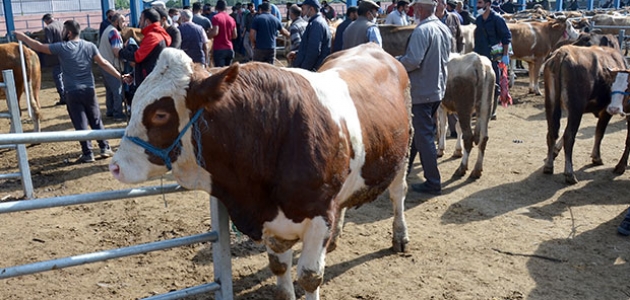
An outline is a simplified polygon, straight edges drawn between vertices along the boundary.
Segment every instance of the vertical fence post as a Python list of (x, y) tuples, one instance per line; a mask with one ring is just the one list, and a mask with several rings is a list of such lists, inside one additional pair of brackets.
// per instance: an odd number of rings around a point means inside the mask
[[(10, 113), (11, 125), (14, 133), (23, 133), (16, 90), (15, 87), (15, 82), (12, 70), (3, 70), (2, 72), (4, 81), (8, 108)], [(17, 151), (17, 155), (22, 184), (26, 199), (30, 199), (33, 198), (33, 186), (28, 161), (26, 147), (23, 143), (16, 146)]]
[(215, 296), (217, 300), (233, 300), (232, 274), (230, 245), (229, 216), (226, 208), (217, 198), (210, 196), (211, 208), (211, 222), (212, 230), (218, 232), (218, 241), (213, 243), (212, 247), (214, 266), (214, 271), (215, 281), (220, 284), (220, 290), (215, 292)]

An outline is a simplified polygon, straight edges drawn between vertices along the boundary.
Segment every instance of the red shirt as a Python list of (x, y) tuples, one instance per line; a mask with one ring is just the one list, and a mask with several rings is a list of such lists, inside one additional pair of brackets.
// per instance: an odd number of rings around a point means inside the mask
[(213, 50), (220, 50), (233, 49), (232, 38), (232, 34), (236, 26), (235, 20), (224, 11), (222, 11), (214, 15), (211, 21), (213, 26), (217, 26), (219, 28), (218, 35), (214, 37), (213, 46)]

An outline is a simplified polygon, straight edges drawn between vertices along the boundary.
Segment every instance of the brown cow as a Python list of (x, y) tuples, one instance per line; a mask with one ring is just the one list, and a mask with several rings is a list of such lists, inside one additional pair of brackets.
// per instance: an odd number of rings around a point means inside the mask
[(618, 35), (621, 28), (598, 28), (597, 25), (610, 26), (626, 26), (626, 27), (630, 26), (630, 17), (626, 16), (616, 16), (604, 14), (598, 14), (593, 16), (590, 21), (590, 25), (594, 28), (599, 30), (605, 34), (613, 34)]
[[(478, 159), (471, 174), (471, 178), (480, 178), (483, 168), (483, 159), (488, 138), (488, 128), (494, 96), (495, 75), (490, 60), (486, 57), (471, 52), (465, 55), (451, 54), (447, 67), (448, 71), (447, 88), (438, 113), (439, 117), (439, 124), (438, 157), (443, 155), (445, 146), (447, 118), (445, 112), (457, 113), (459, 120), (457, 126), (458, 137), (453, 157), (462, 157), (462, 148), (461, 143), (463, 139), (465, 149), (461, 163), (454, 175), (459, 176), (464, 176), (468, 168), (468, 159), (474, 142), (479, 148)], [(473, 112), (477, 115), (474, 134), (471, 127)]]
[(119, 149), (110, 163), (110, 170), (114, 177), (123, 182), (141, 182), (172, 170), (174, 176), (182, 186), (192, 189), (203, 189), (224, 203), (233, 222), (239, 230), (254, 240), (266, 243), (271, 271), (277, 276), (280, 295), (274, 299), (295, 299), (291, 268), (293, 259), (292, 246), (301, 240), (304, 246), (297, 265), (297, 281), (304, 289), (308, 300), (319, 299), (319, 287), (323, 282), (326, 248), (333, 244), (342, 209), (371, 201), (388, 188), (394, 208), (393, 245), (395, 251), (404, 251), (408, 240), (403, 211), (406, 191), (406, 170), (412, 133), (408, 76), (401, 64), (374, 44), (369, 43), (332, 54), (316, 73), (298, 69), (284, 69), (261, 63), (235, 64), (211, 75), (201, 69), (193, 69), (192, 61), (183, 51), (170, 48), (163, 50), (154, 70), (138, 88), (132, 108), (132, 116)]
[[(611, 105), (611, 85), (616, 77), (607, 68), (625, 69), (626, 65), (625, 61), (618, 49), (598, 46), (585, 47), (566, 45), (553, 52), (549, 59), (545, 63), (544, 75), (545, 85), (545, 109), (548, 126), (547, 141), (548, 151), (543, 170), (544, 174), (553, 174), (554, 160), (564, 145), (565, 159), (564, 175), (566, 183), (573, 184), (578, 182), (573, 170), (572, 153), (576, 135), (583, 114), (590, 112), (599, 118), (596, 128), (594, 145), (591, 156), (593, 164), (601, 166), (600, 144), (612, 114), (624, 114), (620, 104)], [(566, 111), (568, 120), (562, 140), (558, 141), (561, 118), (563, 107)]]
[[(0, 70), (12, 69), (13, 72), (18, 100), (18, 106), (22, 93), (25, 93), (25, 89), (29, 88), (30, 99), (26, 99), (29, 101), (33, 111), (32, 120), (34, 124), (34, 132), (40, 132), (40, 123), (42, 119), (40, 102), (39, 98), (39, 94), (41, 86), (41, 69), (39, 57), (36, 52), (25, 46), (22, 46), (25, 58), (25, 65), (27, 72), (27, 78), (28, 82), (24, 84), (18, 43), (9, 43), (7, 44), (0, 44)], [(0, 96), (5, 97), (4, 89), (0, 89)], [(2, 75), (0, 72), (0, 81), (3, 81)]]
[(577, 39), (578, 33), (572, 26), (571, 22), (565, 19), (558, 19), (558, 20), (546, 22), (537, 22), (509, 23), (507, 24), (512, 34), (512, 42), (514, 54), (512, 57), (518, 59), (528, 62), (530, 82), (529, 83), (529, 93), (534, 93), (537, 95), (541, 95), (538, 82), (539, 75), (543, 62), (559, 41), (567, 39)]

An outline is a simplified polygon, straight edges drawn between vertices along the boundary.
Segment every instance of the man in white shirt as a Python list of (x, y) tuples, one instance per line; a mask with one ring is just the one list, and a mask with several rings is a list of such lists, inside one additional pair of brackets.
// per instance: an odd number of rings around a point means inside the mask
[(409, 24), (408, 20), (407, 19), (407, 12), (409, 8), (409, 2), (404, 0), (402, 0), (397, 2), (396, 9), (389, 13), (385, 21), (385, 24), (390, 24), (394, 25), (405, 26)]

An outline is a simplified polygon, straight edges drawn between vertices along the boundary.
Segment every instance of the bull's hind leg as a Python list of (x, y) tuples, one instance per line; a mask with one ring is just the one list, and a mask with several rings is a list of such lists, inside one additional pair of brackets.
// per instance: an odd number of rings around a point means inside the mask
[(269, 261), (269, 267), (272, 272), (277, 278), (277, 290), (274, 299), (285, 300), (296, 300), (291, 274), (291, 270), (293, 255), (293, 250), (289, 248), (289, 249), (279, 253), (267, 246), (268, 257)]
[(316, 217), (311, 220), (302, 238), (303, 244), (302, 253), (298, 261), (297, 272), (298, 282), (306, 293), (305, 300), (319, 300), (319, 288), (323, 281), (324, 273), (326, 250), (325, 246), (326, 242), (330, 237), (330, 228), (325, 220), (321, 217)]
[(601, 158), (600, 146), (604, 136), (606, 128), (609, 122), (612, 117), (613, 116), (609, 114), (605, 112), (600, 115), (596, 127), (594, 143), (591, 155), (593, 165), (603, 165), (603, 162)]
[(438, 133), (438, 144), (437, 157), (442, 157), (444, 154), (448, 123), (447, 118), (447, 113), (445, 109), (444, 109), (441, 104), (436, 113), (437, 113), (438, 127), (437, 125)]
[[(471, 127), (471, 123), (469, 117), (464, 117), (463, 114), (460, 118), (459, 125), (461, 129), (461, 134), (463, 142), (464, 149), (462, 159), (460, 165), (456, 171), (454, 175), (459, 177), (464, 176), (468, 169), (468, 162), (470, 154), (472, 150), (473, 142), (473, 133)], [(478, 116), (478, 123), (479, 119), (484, 116)]]
[[(554, 77), (555, 75), (548, 70), (545, 70), (545, 110), (548, 128), (547, 135), (547, 144), (548, 148), (547, 157), (544, 162), (543, 171), (544, 174), (553, 174), (554, 168), (554, 161), (562, 146), (562, 140), (558, 141), (560, 125), (560, 121), (562, 112), (560, 102), (560, 95), (556, 85), (553, 84)], [(563, 91), (565, 98), (568, 97), (565, 90)]]
[(582, 114), (575, 114), (570, 116), (569, 114), (566, 128), (563, 136), (565, 159), (565, 167), (564, 174), (566, 183), (571, 184), (576, 184), (578, 181), (576, 175), (575, 177), (572, 161), (572, 153), (575, 141), (575, 137), (578, 130), (580, 122), (581, 122)]
[(404, 203), (407, 192), (407, 183), (405, 179), (406, 171), (405, 163), (400, 165), (400, 170), (393, 181), (388, 188), (391, 202), (392, 202), (394, 215), (393, 226), (393, 238), (392, 243), (394, 251), (399, 252), (405, 252), (409, 239), (407, 231), (407, 227), (404, 214)]

